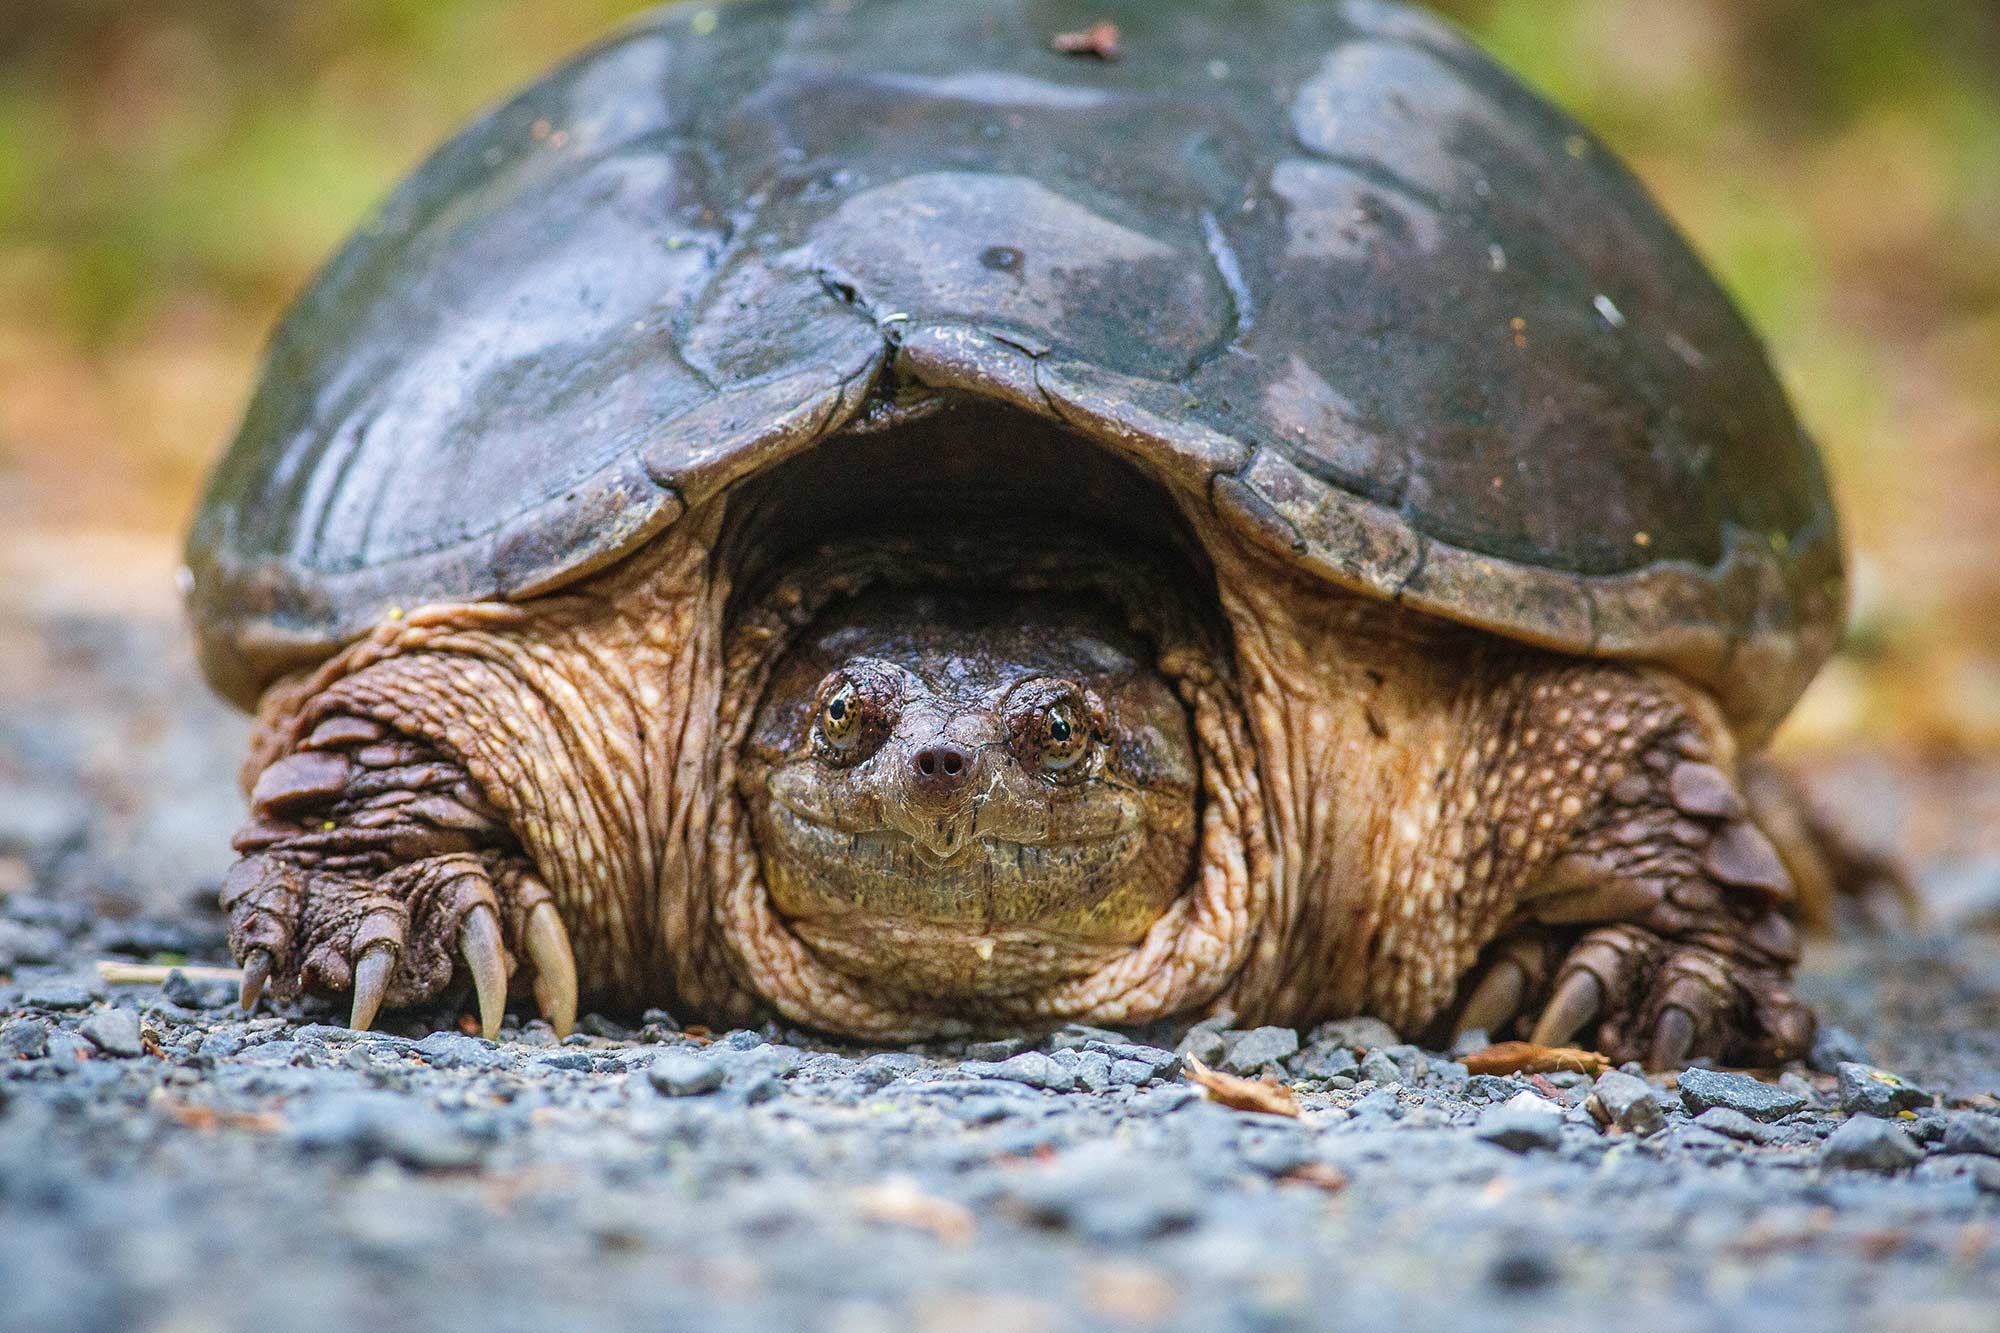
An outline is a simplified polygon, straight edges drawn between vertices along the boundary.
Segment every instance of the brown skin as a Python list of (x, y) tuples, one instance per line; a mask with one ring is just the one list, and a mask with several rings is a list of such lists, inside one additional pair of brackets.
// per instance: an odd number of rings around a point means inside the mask
[[(1474, 1025), (1671, 1065), (1694, 1054), (1759, 1064), (1799, 1052), (1812, 1022), (1784, 985), (1795, 957), (1786, 870), (1737, 797), (1735, 743), (1707, 695), (1663, 673), (1542, 653), (1307, 580), (1214, 522), (1197, 501), (1185, 510), (1210, 558), (1233, 653), (1145, 622), (1158, 590), (1069, 599), (998, 586), (961, 598), (893, 586), (909, 554), (810, 558), (746, 610), (729, 601), (741, 563), (722, 504), (689, 515), (636, 557), (579, 587), (520, 606), (440, 606), (391, 622), (317, 671), (276, 685), (262, 703), (253, 818), (226, 891), (236, 951), (279, 993), (355, 994), (358, 1019), (474, 982), (491, 1032), (508, 974), (564, 1028), (578, 1003), (671, 1003), (711, 1023), (771, 1015), (876, 1040), (1070, 1020), (1119, 1024), (1228, 1007), (1244, 1021), (1293, 1023), (1370, 1012), (1411, 1033)], [(1092, 732), (1086, 777), (1055, 782), (1040, 764), (1058, 701)], [(827, 706), (845, 683), (861, 742), (826, 736)], [(945, 742), (973, 782), (919, 781), (925, 751), (941, 775)], [(826, 828), (859, 840), (846, 858), (826, 855)]]

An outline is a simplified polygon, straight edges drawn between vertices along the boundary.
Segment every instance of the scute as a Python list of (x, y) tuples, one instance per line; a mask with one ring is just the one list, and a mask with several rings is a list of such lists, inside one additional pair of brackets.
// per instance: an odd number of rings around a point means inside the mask
[[(210, 678), (245, 703), (278, 672), (331, 651), (397, 604), (530, 595), (603, 567), (736, 479), (837, 429), (891, 382), (990, 396), (1064, 420), (1324, 578), (1560, 650), (1661, 662), (1713, 687), (1746, 730), (1775, 721), (1833, 646), (1842, 605), (1838, 536), (1823, 474), (1750, 330), (1635, 180), (1590, 137), (1434, 19), (1391, 4), (1216, 3), (860, 0), (839, 14), (802, 0), (739, 0), (699, 32), (684, 9), (663, 10), (564, 66), (448, 143), (337, 256), (284, 323), (242, 431), (212, 478), (189, 544), (193, 610)], [(1105, 17), (1121, 25), (1125, 58), (1108, 64), (1053, 53), (1049, 36)]]

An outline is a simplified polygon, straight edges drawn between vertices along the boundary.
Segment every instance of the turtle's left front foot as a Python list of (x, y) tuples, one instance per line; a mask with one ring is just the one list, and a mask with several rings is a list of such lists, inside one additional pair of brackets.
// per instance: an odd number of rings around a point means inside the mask
[(1516, 925), (1491, 943), (1462, 987), (1455, 1028), (1515, 1033), (1547, 1046), (1586, 1041), (1617, 1061), (1638, 1060), (1653, 1068), (1670, 1068), (1702, 1056), (1741, 1066), (1771, 1067), (1806, 1053), (1815, 1021), (1788, 983), (1798, 956), (1798, 932), (1789, 916), (1793, 888), (1783, 864), (1729, 777), (1711, 761), (1710, 748), (1685, 719), (1655, 711), (1649, 743), (1628, 744), (1610, 760), (1622, 773), (1522, 893)]

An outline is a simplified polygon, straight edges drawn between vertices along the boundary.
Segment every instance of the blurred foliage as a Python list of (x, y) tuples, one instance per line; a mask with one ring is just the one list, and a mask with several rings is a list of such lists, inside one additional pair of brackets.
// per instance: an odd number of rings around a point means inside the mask
[[(1762, 328), (1810, 426), (1826, 445), (1856, 549), (1858, 619), (1850, 653), (1809, 698), (1798, 734), (1823, 739), (1884, 732), (1939, 744), (2000, 743), (2000, 4), (1984, 0), (1447, 0), (1437, 5), (1631, 160)], [(122, 530), (170, 538), (243, 399), (263, 334), (280, 309), (373, 201), (474, 110), (642, 6), (620, 0), (22, 0), (0, 7), (0, 508), (15, 531)]]

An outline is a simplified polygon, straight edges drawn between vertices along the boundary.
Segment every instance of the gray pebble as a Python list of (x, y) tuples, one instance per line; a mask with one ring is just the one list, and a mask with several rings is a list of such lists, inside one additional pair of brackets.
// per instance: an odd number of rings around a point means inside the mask
[(1350, 1048), (1345, 1043), (1317, 1039), (1287, 1061), (1288, 1068), (1299, 1077), (1322, 1079), (1354, 1076), (1358, 1071), (1358, 1064)]
[(1702, 1112), (1693, 1122), (1698, 1127), (1737, 1140), (1759, 1144), (1770, 1143), (1778, 1134), (1772, 1128), (1752, 1119), (1740, 1112), (1727, 1107), (1717, 1106)]
[(177, 968), (170, 972), (162, 986), (162, 994), (170, 1002), (192, 1010), (208, 1010), (225, 1008), (236, 1000), (240, 989), (237, 983), (221, 979), (196, 981)]
[(1518, 1100), (1488, 1108), (1480, 1114), (1474, 1130), (1477, 1137), (1517, 1153), (1554, 1150), (1561, 1144), (1562, 1116), (1551, 1106), (1545, 1109)]
[(1372, 1080), (1380, 1084), (1400, 1084), (1403, 1080), (1403, 1072), (1383, 1048), (1367, 1052), (1359, 1063), (1359, 1074), (1364, 1079)]
[(1120, 1059), (1112, 1062), (1109, 1072), (1110, 1083), (1114, 1086), (1141, 1086), (1155, 1077), (1152, 1067), (1147, 1062), (1128, 1059)]
[(1923, 1159), (1923, 1152), (1902, 1129), (1889, 1121), (1863, 1115), (1851, 1118), (1837, 1128), (1826, 1140), (1821, 1151), (1821, 1162), (1829, 1167), (1886, 1172), (1895, 1172), (1912, 1166)]
[(712, 1092), (722, 1087), (727, 1075), (721, 1063), (682, 1051), (668, 1051), (655, 1058), (647, 1068), (647, 1076), (654, 1088), (664, 1095), (678, 1097), (698, 1095)]
[(1679, 1076), (1679, 1091), (1684, 1105), (1694, 1115), (1719, 1105), (1759, 1120), (1775, 1120), (1805, 1108), (1804, 1097), (1744, 1075), (1689, 1067)]
[(852, 1076), (855, 1083), (870, 1091), (884, 1087), (906, 1074), (924, 1066), (921, 1058), (908, 1052), (885, 1052), (873, 1055), (862, 1061), (856, 1066)]
[(1309, 1033), (1309, 1043), (1328, 1041), (1335, 1042), (1354, 1050), (1365, 1051), (1399, 1044), (1400, 1038), (1394, 1029), (1381, 1020), (1370, 1017), (1357, 1017), (1321, 1023)]
[(1253, 1029), (1224, 1033), (1225, 1051), (1220, 1068), (1226, 1072), (1245, 1077), (1255, 1077), (1269, 1071), (1299, 1050), (1298, 1033), (1289, 1027), (1265, 1026)]
[(484, 1069), (500, 1067), (512, 1063), (514, 1057), (494, 1043), (458, 1033), (436, 1032), (417, 1042), (414, 1049), (432, 1066), (441, 1069), (463, 1068)]
[(137, 1013), (129, 1009), (111, 1008), (95, 1012), (86, 1017), (79, 1026), (79, 1031), (101, 1051), (109, 1055), (120, 1057), (134, 1057), (143, 1053), (140, 1019)]
[(1643, 1135), (1652, 1135), (1665, 1125), (1665, 1107), (1658, 1090), (1642, 1078), (1614, 1070), (1597, 1077), (1593, 1091), (1610, 1122), (1628, 1131)]
[(25, 987), (20, 995), (20, 1003), (24, 1008), (54, 1010), (78, 1010), (88, 1008), (94, 1001), (89, 991), (74, 984), (52, 982)]
[(1840, 1107), (1849, 1113), (1888, 1118), (1903, 1110), (1913, 1110), (1931, 1105), (1933, 1099), (1930, 1093), (1892, 1073), (1864, 1064), (1847, 1061), (1838, 1065)]
[(1197, 1026), (1189, 1031), (1182, 1039), (1175, 1050), (1178, 1057), (1191, 1058), (1211, 1067), (1218, 1067), (1226, 1056), (1227, 1044), (1220, 1032), (1204, 1027)]
[(1027, 1051), (999, 1063), (968, 1061), (960, 1064), (959, 1073), (975, 1078), (1007, 1080), (1050, 1091), (1068, 1091), (1076, 1085), (1075, 1073), (1050, 1056), (1036, 1051)]
[(1972, 1178), (1976, 1189), (1983, 1193), (2000, 1195), (2000, 1161), (1995, 1161), (1982, 1159), (1976, 1163), (1972, 1173)]
[(964, 1058), (975, 1061), (994, 1062), (1004, 1061), (1028, 1048), (1030, 1044), (1025, 1038), (1019, 1037), (971, 1043), (965, 1047)]
[(0, 1031), (0, 1060), (37, 1059), (46, 1054), (48, 1039), (48, 1026), (40, 1020), (24, 1017), (11, 1020)]
[(1942, 1141), (1944, 1150), (1949, 1153), (1965, 1153), (2000, 1158), (2000, 1116), (1967, 1110), (1950, 1113), (1945, 1119), (1945, 1128)]
[(1809, 1066), (1816, 1072), (1829, 1075), (1838, 1074), (1840, 1063), (1847, 1062), (1865, 1064), (1871, 1063), (1868, 1052), (1859, 1039), (1842, 1028), (1830, 1025), (1823, 1025), (1816, 1029), (1808, 1060)]

